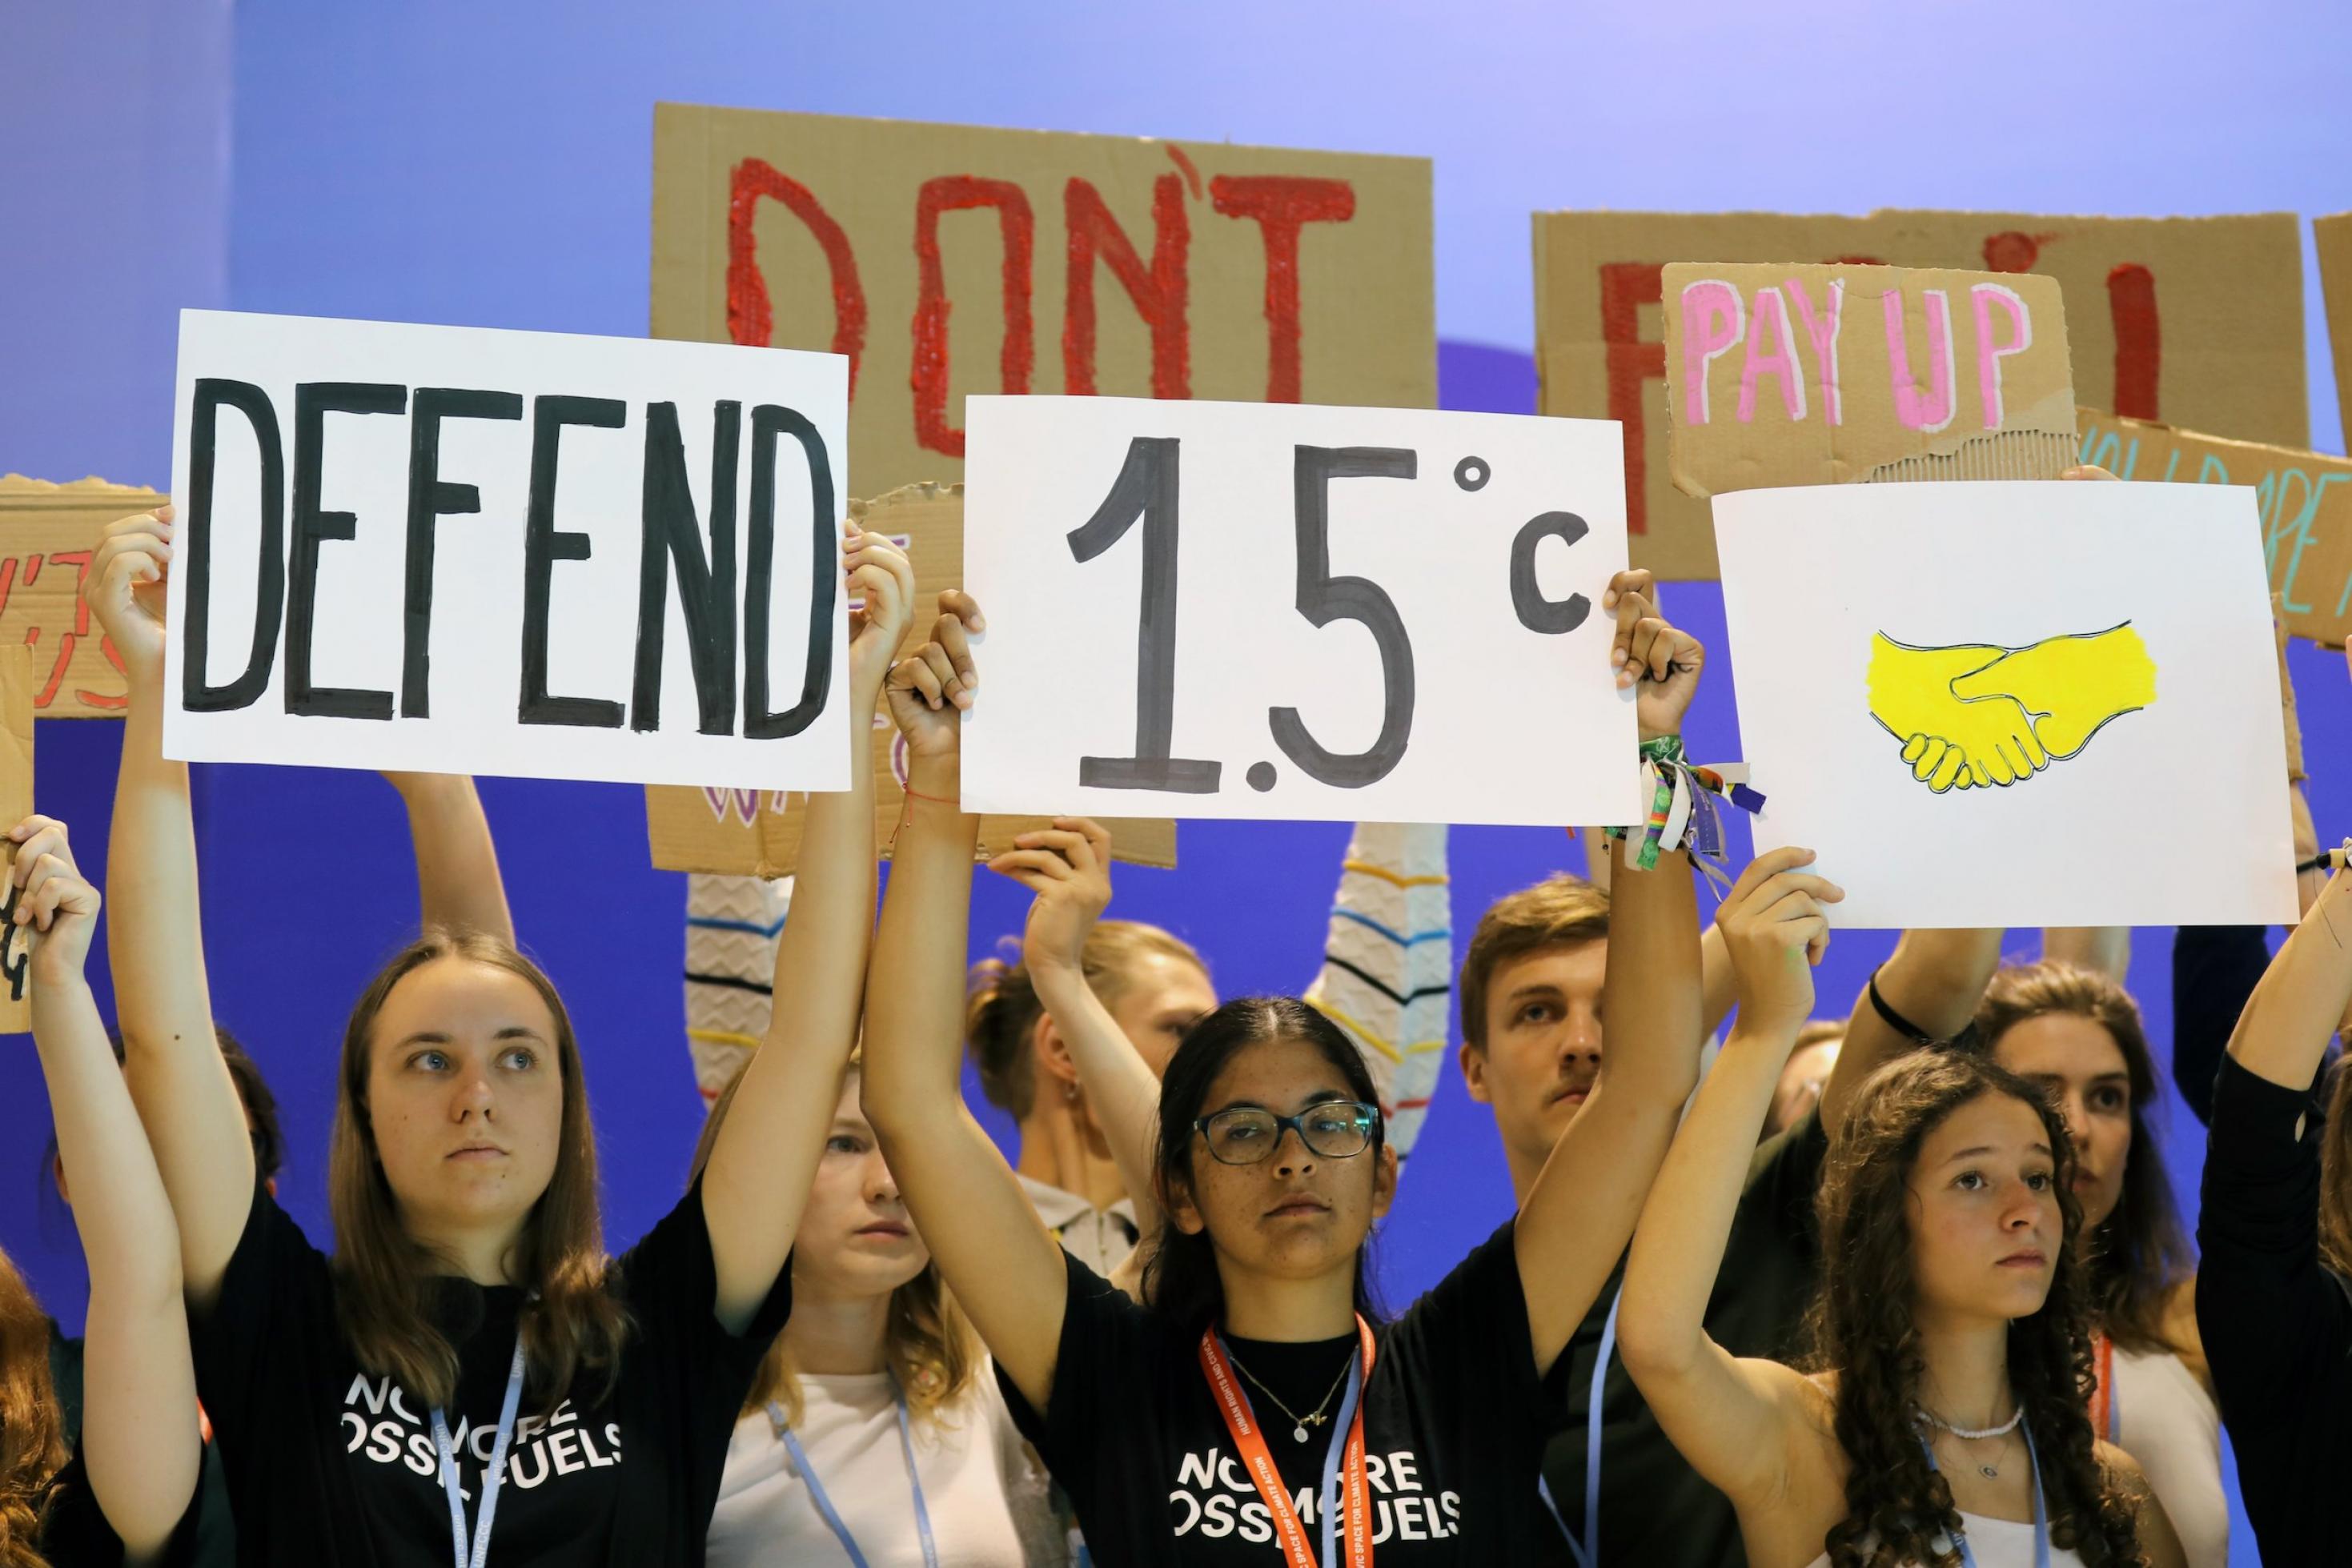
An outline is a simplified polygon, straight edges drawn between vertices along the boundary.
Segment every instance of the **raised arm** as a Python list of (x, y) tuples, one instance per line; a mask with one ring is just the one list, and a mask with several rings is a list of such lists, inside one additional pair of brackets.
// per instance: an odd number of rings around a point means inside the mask
[(1821, 1097), (1820, 1114), (1823, 1127), (1833, 1136), (1861, 1085), (1885, 1062), (1927, 1043), (1948, 1040), (1967, 1027), (2000, 961), (2003, 930), (1924, 929), (1905, 932), (1893, 954), (1855, 1002), (1841, 1048)]
[(852, 593), (863, 593), (865, 609), (853, 628), (848, 670), (852, 789), (810, 796), (791, 918), (777, 943), (770, 1017), (762, 1044), (748, 1063), (701, 1178), (702, 1205), (717, 1269), (717, 1318), (732, 1333), (748, 1326), (787, 1261), (827, 1137), (840, 1082), (857, 1036), (875, 899), (874, 789), (870, 722), (884, 678), (911, 616), (914, 578), (906, 556), (887, 538), (851, 526), (845, 544), (845, 563)]
[(1444, 1059), (1453, 969), (1446, 825), (1360, 822), (1350, 836), (1328, 925), (1322, 967), (1303, 998), (1339, 1026), (1360, 1055), (1376, 1086), (1384, 1119), (1386, 1142), (1402, 1163), (1410, 1157)]
[(173, 553), (172, 509), (167, 507), (108, 525), (83, 591), (125, 670), (130, 695), (109, 847), (109, 946), (129, 1092), (141, 1114), (178, 1227), (180, 1260), (190, 1306), (208, 1310), (253, 1203), (255, 1167), (243, 1107), (215, 1035), (202, 944), (195, 849), (186, 766), (163, 758), (164, 585)]
[[(1710, 923), (1700, 936), (1702, 1009), (1701, 1030), (1703, 1037), (1712, 1037), (1721, 1027), (1736, 1003), (1736, 980), (1719, 928)], [(1605, 894), (1611, 892), (1612, 883), (1612, 858), (1600, 829), (1586, 829), (1580, 836), (1587, 848), (1588, 878)]]
[(513, 945), (515, 933), (490, 831), (473, 779), (460, 776), (386, 771), (383, 776), (401, 795), (408, 816), (419, 883), (423, 925), (477, 930)]
[(1774, 1362), (1736, 1359), (1710, 1338), (1704, 1324), (1756, 1141), (1782, 1068), (1813, 1003), (1811, 972), (1829, 934), (1822, 904), (1843, 896), (1837, 888), (1810, 872), (1811, 852), (1784, 847), (1760, 856), (1745, 871), (1716, 915), (1739, 980), (1738, 1019), (1683, 1123), (1649, 1193), (1627, 1266), (1620, 1312), (1619, 1349), (1627, 1369), (1674, 1445), (1699, 1473), (1747, 1511), (1777, 1497), (1788, 1474), (1801, 1407), (1798, 1375)]
[(2352, 870), (2336, 872), (2273, 960), (2249, 1001), (2228, 1046), (2228, 1053), (2252, 1073), (2279, 1087), (2300, 1091), (2309, 1088), (2328, 1044), (2352, 1006)]
[(1087, 938), (1110, 899), (1111, 839), (1107, 830), (1088, 819), (1056, 818), (1053, 829), (1017, 835), (1014, 848), (990, 861), (990, 869), (1011, 878), (1035, 894), (1024, 933), (1023, 956), (1037, 997), (1072, 1059), (1133, 1205), (1139, 1232), (1148, 1245), (1159, 1230), (1161, 1216), (1153, 1195), (1160, 1083), (1085, 977), (1082, 959)]
[(1045, 1410), (1050, 1398), (1066, 1297), (1066, 1271), (1060, 1248), (1037, 1218), (1003, 1157), (962, 1103), (961, 1088), (962, 1017), (971, 883), (979, 819), (960, 810), (960, 716), (972, 702), (976, 675), (966, 636), (984, 625), (968, 595), (943, 592), (931, 642), (893, 671), (887, 689), (891, 710), (908, 745), (908, 789), (872, 962), (864, 1075), (865, 1106), (904, 1199), (948, 1283), (1001, 1367), (1033, 1407)]
[[(1619, 1261), (1694, 1082), (1702, 1037), (1699, 936), (1690, 863), (1683, 851), (1668, 848), (1647, 872), (1629, 863), (1619, 842), (1613, 878), (1603, 1009), (1611, 1041), (1597, 1082), (1583, 1109), (1554, 1146), (1520, 1209), (1513, 1235), (1538, 1368), (1548, 1372)], [(1652, 613), (1645, 572), (1614, 579), (1606, 605), (1618, 618), (1612, 651), (1621, 686), (1634, 687), (1643, 742), (1678, 736), (1705, 658), (1698, 643)]]
[(37, 933), (29, 970), (32, 1026), (57, 1127), (58, 1145), (89, 1274), (81, 1449), (91, 1491), (131, 1564), (152, 1561), (167, 1546), (194, 1494), (201, 1458), (199, 1417), (180, 1267), (178, 1233), (157, 1167), (85, 978), (85, 963), (100, 906), (99, 894), (75, 868), (64, 823), (37, 816), (13, 828), (11, 881), (22, 891), (14, 920)]

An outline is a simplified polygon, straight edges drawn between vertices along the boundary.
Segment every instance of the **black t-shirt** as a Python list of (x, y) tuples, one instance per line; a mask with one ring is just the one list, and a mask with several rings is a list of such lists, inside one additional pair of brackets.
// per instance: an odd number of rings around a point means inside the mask
[(2344, 1281), (2323, 1266), (2319, 1253), (2320, 1134), (2315, 1125), (2296, 1130), (2309, 1105), (2305, 1092), (2272, 1084), (2225, 1054), (2216, 1078), (2198, 1237), (2203, 1261), (2197, 1279), (2197, 1312), (2222, 1413), (2235, 1448), (2246, 1509), (2265, 1563), (2301, 1564), (2352, 1563), (2352, 1516), (2343, 1500), (2343, 1479), (2352, 1462), (2352, 1308)]
[[(166, 1560), (189, 1568), (235, 1568), (235, 1538), (224, 1477), (216, 1449), (207, 1441), (202, 1454), (197, 1495)], [(79, 1448), (83, 1408), (84, 1348), (82, 1341), (66, 1337), (53, 1320), (50, 1324), (49, 1357), (53, 1384), (63, 1415), (66, 1439)], [(97, 1538), (84, 1533), (93, 1522), (103, 1523), (93, 1502), (72, 1526), (78, 1552), (100, 1553), (89, 1559), (93, 1562), (119, 1560), (120, 1543), (112, 1544), (110, 1558)], [(53, 1544), (48, 1552), (60, 1568), (66, 1563)], [(68, 1477), (79, 1485), (81, 1470), (78, 1462)], [(53, 1518), (50, 1535), (58, 1536), (61, 1528)], [(111, 1542), (110, 1531), (102, 1539)]]
[[(337, 1326), (331, 1264), (260, 1188), (213, 1310), (192, 1322), (199, 1393), (215, 1426), (245, 1563), (279, 1568), (446, 1568), (454, 1542), (427, 1406), (389, 1378), (360, 1368)], [(705, 1536), (739, 1406), (791, 1305), (788, 1266), (743, 1335), (730, 1335), (714, 1317), (715, 1268), (698, 1186), (615, 1264), (611, 1284), (632, 1319), (612, 1394), (599, 1400), (603, 1374), (585, 1371), (551, 1411), (525, 1393), (497, 1504), (490, 1560), (503, 1568), (693, 1568), (702, 1563)], [(472, 1530), (509, 1377), (523, 1292), (446, 1280), (437, 1316), (459, 1350), (460, 1374), (448, 1421)]]
[[(1733, 1355), (1789, 1360), (1799, 1353), (1799, 1331), (1817, 1278), (1818, 1242), (1813, 1204), (1829, 1145), (1816, 1111), (1758, 1148), (1705, 1319), (1709, 1335)], [(1603, 1378), (1598, 1568), (1740, 1568), (1746, 1562), (1735, 1511), (1727, 1498), (1690, 1467), (1666, 1436), (1613, 1352)], [(1565, 1526), (1581, 1540), (1585, 1512), (1590, 1389), (1604, 1325), (1623, 1281), (1622, 1261), (1544, 1384), (1554, 1427), (1543, 1457), (1543, 1474)]]
[[(1362, 1400), (1372, 1532), (1379, 1568), (1542, 1563), (1565, 1560), (1557, 1532), (1543, 1515), (1536, 1484), (1547, 1423), (1510, 1229), (1507, 1224), (1391, 1324), (1375, 1331), (1379, 1352)], [(1050, 1406), (1041, 1416), (999, 1371), (1012, 1414), (1072, 1499), (1094, 1561), (1103, 1568), (1280, 1568), (1285, 1559), (1265, 1503), (1243, 1466), (1199, 1363), (1198, 1337), (1129, 1299), (1066, 1255), (1067, 1296)], [(1309, 1542), (1320, 1544), (1326, 1445), (1345, 1440), (1334, 1416), (1298, 1445), (1271, 1401), (1244, 1382)], [(1300, 1415), (1316, 1406), (1356, 1341), (1348, 1339), (1286, 1346), (1229, 1340), (1234, 1356)]]

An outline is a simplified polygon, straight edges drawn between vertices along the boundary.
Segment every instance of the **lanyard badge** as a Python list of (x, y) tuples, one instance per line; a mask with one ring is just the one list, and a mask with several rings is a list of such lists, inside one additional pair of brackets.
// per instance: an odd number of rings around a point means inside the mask
[[(1306, 1534), (1247, 1398), (1235, 1379), (1232, 1363), (1213, 1328), (1204, 1330), (1198, 1351), (1202, 1367), (1236, 1449), (1271, 1517), (1290, 1568), (1371, 1568), (1370, 1503), (1367, 1481), (1361, 1396), (1377, 1352), (1369, 1325), (1357, 1316), (1360, 1343), (1333, 1434), (1345, 1433), (1344, 1443), (1333, 1442), (1327, 1449), (1320, 1498), (1322, 1552), (1320, 1562), (1308, 1549)], [(1344, 1555), (1333, 1558), (1335, 1537), (1344, 1541)]]

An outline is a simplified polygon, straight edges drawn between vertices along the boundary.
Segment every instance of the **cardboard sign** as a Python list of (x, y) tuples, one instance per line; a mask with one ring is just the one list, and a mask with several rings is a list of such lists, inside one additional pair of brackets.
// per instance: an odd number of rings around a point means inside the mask
[(2075, 397), (2082, 402), (2229, 436), (2299, 447), (2309, 444), (2305, 401), (2301, 231), (2293, 214), (2192, 219), (2131, 219), (1887, 210), (1865, 217), (1762, 214), (1554, 213), (1534, 218), (1539, 405), (1543, 413), (1616, 419), (1623, 424), (1633, 560), (1672, 579), (1715, 578), (1715, 540), (1706, 505), (1676, 490), (1669, 472), (1663, 266), (1680, 261), (1862, 263), (2042, 274), (2056, 280), (2064, 298)]
[(1632, 694), (1616, 691), (1608, 662), (1610, 619), (1594, 609), (1625, 558), (1616, 427), (1492, 414), (1098, 399), (974, 398), (966, 581), (988, 614), (979, 698), (965, 718), (964, 803), (987, 811), (1169, 811), (1190, 817), (1518, 823), (1633, 821), (1644, 810)]
[(851, 460), (863, 494), (963, 476), (966, 393), (1065, 393), (1433, 407), (1436, 402), (1430, 162), (1412, 159), (659, 104), (656, 113), (651, 330), (656, 337), (832, 350), (852, 361)]
[(167, 497), (142, 487), (115, 485), (92, 477), (62, 486), (12, 474), (0, 478), (0, 645), (25, 644), (35, 651), (34, 710), (43, 717), (121, 717), (128, 701), (124, 676), (109, 639), (94, 625), (79, 593), (104, 524), (161, 505)]
[(1674, 264), (1664, 270), (1673, 480), (1692, 497), (1769, 486), (1912, 479), (2053, 478), (2073, 462), (2074, 418), (2063, 308), (2056, 285), (2048, 277), (1877, 267)]
[(1754, 786), (1768, 800), (1755, 825), (1757, 850), (1803, 844), (1847, 893), (1831, 918), (1853, 927), (2280, 924), (2296, 916), (2274, 646), (2253, 491), (2243, 486), (1974, 482), (1759, 489), (1714, 498), (1743, 740)]
[[(801, 793), (648, 786), (646, 794), (653, 864), (659, 869), (775, 877), (790, 875), (796, 867), (806, 802)], [(908, 486), (870, 502), (853, 500), (850, 514), (867, 528), (891, 535), (907, 549), (916, 571), (918, 612), (904, 646), (909, 653), (928, 640), (939, 591), (961, 585), (964, 539), (962, 486)], [(902, 739), (883, 716), (873, 732), (877, 785), (877, 841), (886, 857), (903, 811), (907, 762)], [(1103, 823), (1112, 835), (1114, 857), (1135, 863), (1171, 868), (1175, 863), (1175, 824), (1171, 821), (1110, 820)], [(1043, 816), (989, 816), (982, 819), (978, 856), (984, 860), (1012, 847), (1014, 835), (1051, 825)]]
[(549, 778), (843, 789), (850, 754), (841, 542), (846, 365), (836, 357), (586, 337), (189, 311), (182, 319), (173, 464), (181, 518), (170, 591), (165, 747), (170, 757)]
[[(0, 646), (0, 833), (27, 817), (34, 811), (34, 720), (37, 674), (41, 667), (33, 648), (22, 643)], [(17, 896), (12, 883), (0, 907), (0, 1035), (30, 1032), (28, 933), (15, 927), (11, 919)]]
[(2281, 618), (2288, 633), (2339, 648), (2352, 633), (2352, 462), (2339, 457), (2200, 434), (2153, 423), (2124, 419), (2086, 408), (2079, 411), (2081, 461), (2105, 466), (2123, 479), (2252, 486), (2258, 504), (2265, 557)]
[(2352, 212), (2315, 219), (2313, 225), (2338, 398), (2339, 419), (2347, 451), (2352, 451)]

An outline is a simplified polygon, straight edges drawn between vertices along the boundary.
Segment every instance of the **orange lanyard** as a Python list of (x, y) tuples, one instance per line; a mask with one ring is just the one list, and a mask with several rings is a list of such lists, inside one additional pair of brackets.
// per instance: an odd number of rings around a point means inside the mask
[(2095, 1434), (2110, 1441), (2116, 1441), (2118, 1412), (2115, 1407), (2112, 1376), (2112, 1340), (2103, 1332), (2095, 1341), (2095, 1385), (2090, 1406), (2090, 1416)]
[[(1231, 1362), (1213, 1327), (1202, 1333), (1198, 1357), (1238, 1453), (1269, 1513), (1291, 1568), (1320, 1568), (1249, 1404), (1234, 1375)], [(1375, 1347), (1370, 1329), (1358, 1315), (1360, 1360), (1351, 1374), (1340, 1413), (1347, 1430), (1343, 1452), (1327, 1451), (1320, 1500), (1323, 1541), (1327, 1548), (1333, 1539), (1335, 1514), (1345, 1514), (1343, 1568), (1371, 1568), (1372, 1554), (1361, 1394), (1373, 1364)]]

